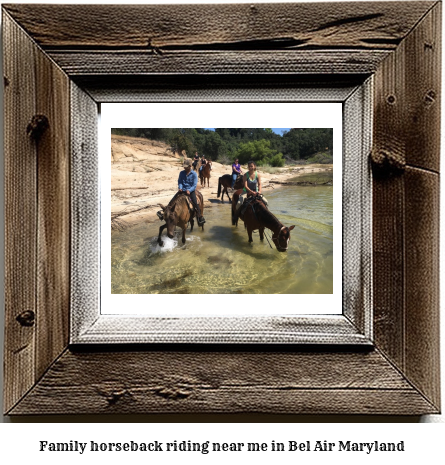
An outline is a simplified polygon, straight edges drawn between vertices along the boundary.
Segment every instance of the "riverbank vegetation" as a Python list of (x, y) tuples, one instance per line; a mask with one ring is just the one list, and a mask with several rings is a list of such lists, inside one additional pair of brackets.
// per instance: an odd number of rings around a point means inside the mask
[(293, 128), (278, 135), (270, 128), (215, 128), (215, 130), (200, 128), (112, 128), (111, 133), (117, 135), (138, 137), (165, 142), (179, 153), (185, 152), (188, 157), (192, 157), (196, 151), (210, 159), (225, 164), (229, 164), (237, 157), (242, 165), (253, 159), (259, 166), (270, 167), (281, 167), (287, 164), (302, 164), (311, 163), (332, 164), (333, 129), (329, 128)]

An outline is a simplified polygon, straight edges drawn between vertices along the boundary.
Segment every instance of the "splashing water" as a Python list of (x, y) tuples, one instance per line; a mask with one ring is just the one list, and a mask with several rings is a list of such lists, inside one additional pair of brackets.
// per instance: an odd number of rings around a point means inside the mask
[(150, 243), (150, 247), (151, 251), (153, 254), (160, 253), (172, 252), (177, 246), (178, 244), (178, 240), (176, 236), (172, 239), (166, 236), (162, 238), (164, 243), (162, 247), (158, 244), (157, 239), (156, 237), (151, 240)]

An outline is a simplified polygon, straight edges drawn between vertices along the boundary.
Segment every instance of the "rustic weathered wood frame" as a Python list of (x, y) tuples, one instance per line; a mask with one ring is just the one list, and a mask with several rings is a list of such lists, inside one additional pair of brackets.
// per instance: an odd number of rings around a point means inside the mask
[[(146, 6), (65, 5), (3, 5), (5, 115), (6, 229), (5, 389), (4, 411), (11, 415), (53, 413), (244, 412), (418, 414), (440, 411), (439, 366), (438, 244), (441, 15), (441, 2), (294, 4)], [(169, 88), (173, 92), (232, 86), (238, 92), (247, 87), (283, 88), (358, 85), (373, 76), (373, 134), (371, 156), (373, 163), (373, 347), (343, 346), (189, 346), (69, 346), (70, 270), (70, 229), (85, 212), (70, 209), (70, 157), (77, 140), (79, 157), (88, 157), (93, 139), (86, 124), (74, 138), (71, 125), (73, 108), (88, 108), (126, 94), (129, 100), (144, 99), (144, 93)]]

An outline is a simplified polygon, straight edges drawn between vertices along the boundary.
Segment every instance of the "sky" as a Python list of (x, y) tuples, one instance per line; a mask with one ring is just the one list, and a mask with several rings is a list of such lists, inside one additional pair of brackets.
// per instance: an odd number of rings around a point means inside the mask
[[(289, 128), (272, 128), (273, 132), (275, 132), (277, 134), (281, 135), (282, 131), (288, 131), (291, 129)], [(204, 128), (207, 129), (214, 130), (214, 128)]]

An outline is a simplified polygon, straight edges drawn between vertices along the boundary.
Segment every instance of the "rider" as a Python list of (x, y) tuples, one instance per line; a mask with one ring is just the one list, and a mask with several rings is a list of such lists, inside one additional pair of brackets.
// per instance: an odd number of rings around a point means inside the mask
[(261, 193), (262, 187), (261, 178), (260, 174), (256, 171), (256, 163), (252, 160), (248, 162), (248, 172), (244, 174), (243, 179), (244, 187), (242, 192), (240, 196), (236, 208), (237, 213), (243, 204), (247, 193), (247, 198), (254, 196), (254, 197), (261, 196), (261, 198), (267, 206), (267, 202)]
[(194, 170), (196, 171), (196, 167), (199, 161), (199, 156), (197, 151), (196, 150), (194, 158), (193, 165), (192, 165)]
[(200, 172), (203, 168), (203, 165), (204, 167), (207, 163), (207, 159), (206, 161), (205, 155), (202, 155), (201, 160), (201, 165), (199, 169)]
[(233, 191), (238, 175), (239, 177), (242, 173), (242, 170), (238, 159), (235, 159), (234, 163), (232, 165), (232, 181), (231, 188)]
[(244, 184), (243, 193), (247, 193), (247, 197), (254, 195), (261, 195), (261, 188), (262, 190), (261, 182), (261, 178), (260, 174), (256, 171), (256, 163), (253, 161), (248, 161), (248, 172), (244, 174), (243, 180)]
[[(180, 172), (178, 179), (178, 191), (175, 195), (172, 200), (179, 195), (184, 194), (188, 195), (197, 213), (198, 223), (199, 226), (203, 225), (206, 222), (203, 216), (201, 216), (201, 212), (196, 196), (196, 190), (198, 179), (197, 173), (194, 171), (192, 171), (192, 159), (185, 159), (183, 164), (184, 170)], [(162, 221), (163, 217), (163, 212), (162, 210), (157, 213), (158, 216)]]

